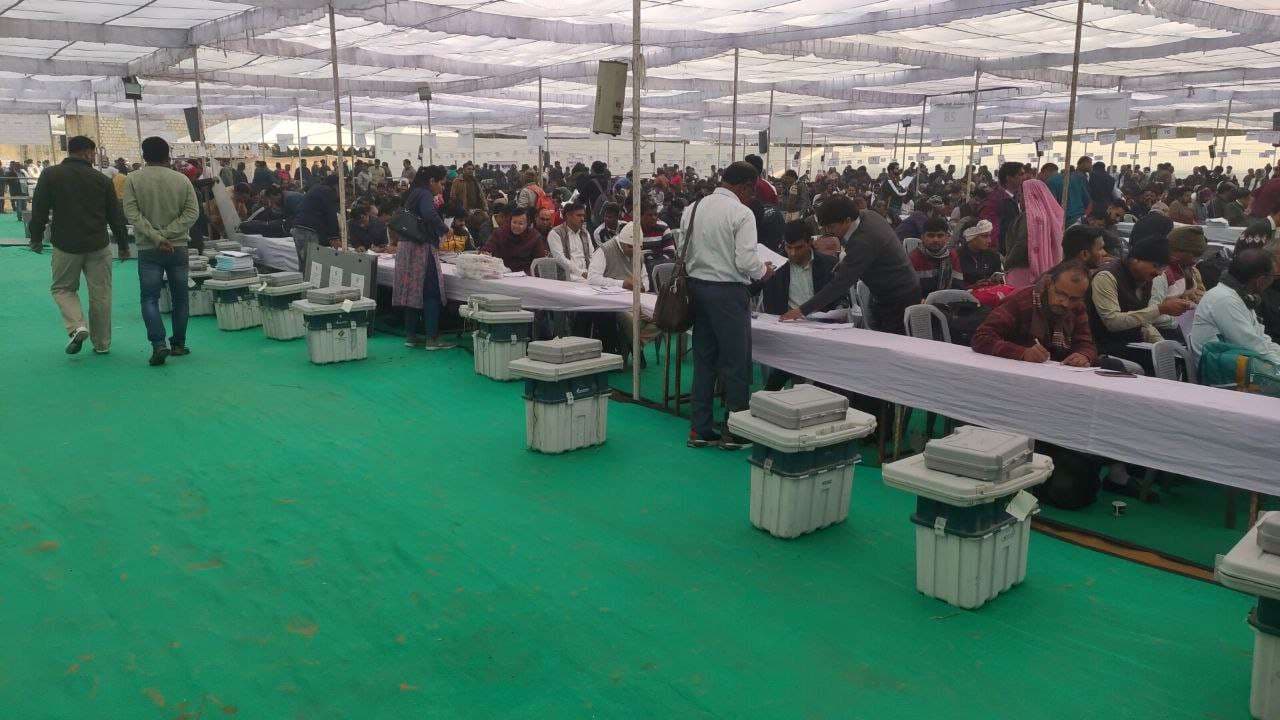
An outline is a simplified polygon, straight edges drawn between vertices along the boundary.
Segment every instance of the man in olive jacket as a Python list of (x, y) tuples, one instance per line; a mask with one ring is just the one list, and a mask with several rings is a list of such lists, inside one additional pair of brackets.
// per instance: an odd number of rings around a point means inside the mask
[[(68, 157), (60, 164), (43, 170), (33, 198), (29, 245), (36, 254), (42, 252), (44, 235), (52, 214), (52, 295), (61, 312), (69, 339), (66, 350), (69, 355), (78, 353), (86, 339), (91, 339), (96, 354), (107, 354), (111, 340), (112, 258), (108, 247), (107, 228), (111, 228), (121, 259), (128, 258), (128, 238), (124, 215), (111, 180), (92, 165), (97, 145), (88, 137), (76, 136), (67, 141)], [(86, 328), (78, 291), (82, 272), (87, 283), (89, 295), (89, 324)]]

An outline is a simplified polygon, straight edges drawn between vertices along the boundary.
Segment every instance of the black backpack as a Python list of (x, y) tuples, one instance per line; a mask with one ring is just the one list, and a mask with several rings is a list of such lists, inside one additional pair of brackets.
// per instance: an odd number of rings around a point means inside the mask
[[(935, 305), (947, 319), (952, 343), (965, 346), (971, 346), (973, 336), (978, 328), (986, 319), (992, 309), (975, 302), (962, 300), (948, 303), (941, 303)], [(935, 328), (936, 335), (940, 336), (940, 328)]]
[(764, 205), (757, 216), (757, 239), (759, 243), (780, 254), (784, 254), (786, 220), (784, 212), (776, 205)]
[(1086, 507), (1095, 502), (1102, 485), (1100, 471), (1105, 462), (1102, 458), (1042, 442), (1037, 442), (1036, 451), (1049, 456), (1054, 462), (1054, 472), (1045, 483), (1030, 491), (1046, 504), (1063, 509), (1074, 510)]

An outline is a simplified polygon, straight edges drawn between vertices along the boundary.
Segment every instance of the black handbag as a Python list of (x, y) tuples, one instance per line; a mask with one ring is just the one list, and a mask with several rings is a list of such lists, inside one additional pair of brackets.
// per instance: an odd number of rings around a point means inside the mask
[(657, 288), (657, 298), (653, 315), (653, 321), (661, 331), (672, 333), (682, 333), (690, 329), (693, 323), (692, 297), (689, 290), (685, 259), (693, 234), (699, 200), (693, 206), (688, 230), (674, 260), (675, 268), (669, 280)]
[(404, 207), (396, 210), (388, 224), (389, 228), (401, 239), (420, 244), (426, 242), (426, 233), (421, 220), (415, 213)]

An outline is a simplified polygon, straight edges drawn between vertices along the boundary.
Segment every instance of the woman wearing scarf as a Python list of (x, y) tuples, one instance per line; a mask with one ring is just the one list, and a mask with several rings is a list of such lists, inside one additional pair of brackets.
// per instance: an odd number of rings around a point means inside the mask
[(527, 212), (515, 212), (506, 224), (496, 229), (486, 244), (482, 247), (481, 252), (497, 257), (512, 271), (529, 273), (534, 260), (550, 256), (548, 246), (544, 237), (533, 228)]
[[(444, 302), (444, 285), (443, 274), (437, 251), (441, 239), (448, 231), (437, 211), (436, 198), (441, 192), (446, 174), (442, 166), (431, 166), (418, 169), (403, 206), (419, 218), (424, 237), (420, 241), (409, 238), (400, 238), (396, 253), (393, 305), (405, 308), (406, 346), (437, 350), (455, 347), (439, 340), (439, 315)], [(417, 334), (420, 327), (425, 328), (425, 336)]]
[(921, 294), (926, 297), (933, 291), (951, 289), (965, 289), (965, 284), (959, 259), (951, 246), (948, 223), (943, 217), (935, 215), (924, 222), (919, 245), (910, 254), (909, 258), (919, 281)]
[[(1025, 237), (1013, 236), (1006, 262), (1008, 284), (1016, 288), (1028, 287), (1034, 284), (1037, 278), (1062, 260), (1062, 237), (1064, 230), (1064, 214), (1061, 206), (1044, 183), (1038, 180), (1026, 180), (1022, 185), (1024, 215), (1021, 224), (1025, 224)], [(1010, 232), (1015, 234), (1019, 228), (1014, 228)]]

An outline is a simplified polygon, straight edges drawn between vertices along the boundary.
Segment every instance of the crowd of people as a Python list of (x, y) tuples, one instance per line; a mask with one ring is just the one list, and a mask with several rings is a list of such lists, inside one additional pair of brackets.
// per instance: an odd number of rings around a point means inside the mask
[[(362, 158), (343, 168), (349, 211), (340, 219), (338, 174), (325, 158), (309, 165), (224, 163), (215, 179), (194, 162), (173, 163), (155, 142), (143, 168), (116, 167), (110, 179), (92, 168), (92, 141), (75, 137), (77, 151), (38, 182), (32, 231), (38, 239), (52, 204), (90, 201), (88, 174), (113, 192), (71, 232), (55, 225), (54, 252), (91, 255), (105, 248), (105, 229), (128, 218), (138, 238), (144, 303), (149, 339), (172, 354), (187, 352), (180, 329), (166, 342), (152, 303), (163, 276), (180, 270), (153, 255), (226, 233), (210, 188), (225, 184), (245, 232), (293, 239), (301, 261), (311, 243), (339, 245), (344, 231), (351, 250), (395, 254), (396, 271), (391, 303), (405, 310), (407, 345), (432, 349), (452, 347), (440, 338), (441, 316), (447, 305), (442, 266), (455, 253), (476, 252), (498, 257), (509, 270), (608, 287), (653, 289), (653, 270), (683, 252), (694, 307), (691, 446), (740, 445), (712, 418), (712, 395), (719, 383), (728, 411), (746, 408), (751, 375), (750, 320), (755, 309), (785, 321), (859, 315), (871, 330), (904, 334), (904, 311), (920, 302), (937, 302), (954, 322), (952, 337), (980, 353), (1029, 362), (1087, 366), (1115, 357), (1154, 370), (1147, 344), (1171, 338), (1198, 352), (1210, 341), (1225, 342), (1280, 365), (1280, 289), (1274, 281), (1280, 206), (1280, 170), (1266, 166), (1237, 178), (1232, 167), (1200, 168), (1178, 179), (1170, 166), (1114, 168), (1085, 156), (1066, 169), (1009, 162), (959, 175), (954, 167), (891, 164), (874, 176), (864, 167), (771, 177), (755, 154), (702, 175), (690, 167), (665, 166), (639, 181), (600, 162), (541, 168), (515, 165), (401, 166)], [(75, 274), (86, 274), (93, 308), (104, 281), (95, 257), (54, 265), (54, 293), (63, 311), (74, 352), (89, 334), (72, 304)], [(574, 328), (622, 341), (633, 328), (630, 316), (585, 316)], [(1245, 228), (1234, 248), (1210, 246), (1202, 226), (1209, 221)], [(104, 353), (110, 343), (102, 312), (90, 309), (94, 348)], [(787, 258), (782, 268), (762, 260), (757, 244)], [(642, 341), (659, 334), (649, 318), (641, 318)], [(769, 387), (781, 387), (792, 378), (778, 371), (768, 378)], [(645, 274), (632, 276), (632, 257), (641, 252)], [(171, 181), (187, 175), (183, 193)], [(1127, 238), (1117, 227), (1132, 222)], [(637, 191), (641, 213), (632, 216)]]

